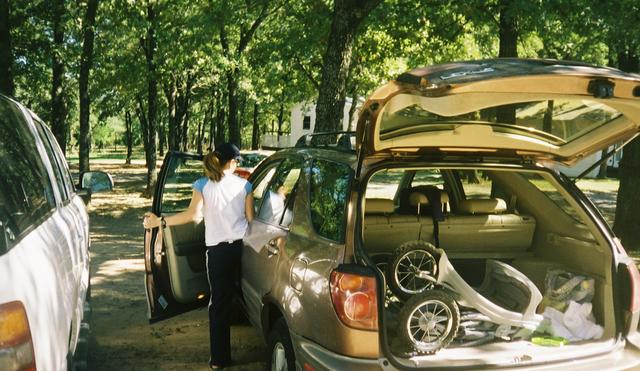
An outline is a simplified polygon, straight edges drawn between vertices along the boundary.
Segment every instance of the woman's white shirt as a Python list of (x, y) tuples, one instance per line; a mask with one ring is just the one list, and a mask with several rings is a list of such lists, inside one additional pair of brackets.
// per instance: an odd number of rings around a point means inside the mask
[(225, 175), (217, 182), (213, 181), (207, 177), (200, 178), (193, 183), (192, 187), (203, 195), (203, 213), (205, 225), (205, 242), (207, 246), (214, 246), (221, 242), (229, 242), (243, 238), (246, 232), (248, 225), (245, 213), (245, 201), (246, 197), (252, 190), (251, 183), (244, 179), (237, 176), (230, 171), (225, 171)]

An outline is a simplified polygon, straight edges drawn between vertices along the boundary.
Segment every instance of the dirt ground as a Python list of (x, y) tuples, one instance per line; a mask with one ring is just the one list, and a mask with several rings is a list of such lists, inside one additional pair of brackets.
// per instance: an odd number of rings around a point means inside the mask
[[(92, 310), (88, 365), (88, 370), (207, 370), (209, 345), (207, 309), (203, 308), (153, 325), (148, 324), (144, 279), (142, 214), (150, 208), (151, 200), (141, 197), (146, 171), (141, 160), (130, 166), (122, 165), (123, 161), (108, 161), (92, 162), (92, 170), (105, 170), (114, 177), (115, 187), (113, 192), (94, 195), (89, 207), (91, 222)], [(264, 368), (265, 346), (251, 325), (240, 314), (234, 320), (232, 331), (232, 357), (235, 364), (228, 370), (260, 370)]]

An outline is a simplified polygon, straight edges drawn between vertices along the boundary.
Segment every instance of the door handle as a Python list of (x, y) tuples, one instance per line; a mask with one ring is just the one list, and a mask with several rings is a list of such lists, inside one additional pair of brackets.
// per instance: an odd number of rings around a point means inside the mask
[(268, 258), (269, 257), (280, 254), (279, 253), (279, 248), (277, 245), (276, 240), (271, 240), (266, 246)]

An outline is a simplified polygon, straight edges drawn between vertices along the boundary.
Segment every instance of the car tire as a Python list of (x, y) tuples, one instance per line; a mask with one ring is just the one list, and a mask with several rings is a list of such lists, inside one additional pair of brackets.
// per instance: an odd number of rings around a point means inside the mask
[(295, 356), (288, 328), (284, 319), (285, 318), (279, 318), (275, 323), (269, 335), (267, 340), (268, 358), (266, 364), (266, 369), (273, 371), (296, 371), (295, 360)]
[(445, 347), (455, 338), (460, 324), (460, 315), (459, 308), (452, 296), (442, 290), (430, 290), (418, 295), (414, 296), (406, 302), (399, 315), (400, 331), (401, 340), (404, 345), (412, 348), (419, 353), (426, 354), (432, 354)]
[[(439, 253), (433, 245), (427, 242), (418, 240), (407, 242), (401, 245), (392, 256), (387, 267), (387, 277), (388, 285), (392, 292), (401, 300), (406, 300), (413, 296), (423, 292), (434, 287), (434, 283), (437, 278), (438, 270)], [(417, 276), (418, 269), (422, 273), (426, 272), (431, 279), (421, 278)]]

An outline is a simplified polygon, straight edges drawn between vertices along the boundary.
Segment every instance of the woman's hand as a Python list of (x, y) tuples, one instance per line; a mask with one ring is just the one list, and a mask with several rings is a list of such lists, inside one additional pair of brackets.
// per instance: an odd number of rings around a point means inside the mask
[(143, 226), (145, 229), (149, 229), (159, 227), (161, 224), (161, 218), (160, 218), (153, 213), (151, 212), (146, 212), (144, 216), (143, 222)]

